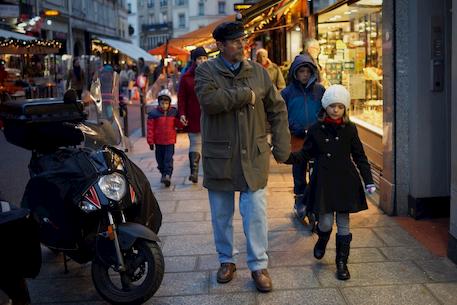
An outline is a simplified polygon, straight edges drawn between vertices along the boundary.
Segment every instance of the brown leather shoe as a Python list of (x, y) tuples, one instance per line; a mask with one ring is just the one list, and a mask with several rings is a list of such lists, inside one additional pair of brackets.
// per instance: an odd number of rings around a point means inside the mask
[(255, 285), (258, 291), (263, 292), (270, 292), (272, 289), (272, 281), (267, 270), (268, 269), (260, 269), (262, 270), (258, 270), (251, 272), (251, 275), (255, 283)]
[(231, 281), (233, 279), (234, 273), (236, 270), (236, 265), (233, 263), (221, 263), (219, 270), (218, 268), (217, 277), (217, 282), (220, 283), (227, 283)]

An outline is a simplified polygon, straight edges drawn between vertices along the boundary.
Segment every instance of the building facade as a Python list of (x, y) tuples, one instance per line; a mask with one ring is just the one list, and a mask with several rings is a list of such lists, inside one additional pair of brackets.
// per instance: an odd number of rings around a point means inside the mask
[(149, 50), (166, 42), (172, 35), (173, 28), (172, 25), (172, 0), (137, 0), (138, 10), (139, 34), (139, 41), (140, 47), (146, 50)]
[(129, 36), (131, 41), (134, 45), (139, 47), (140, 45), (140, 27), (139, 22), (138, 5), (138, 1), (136, 0), (127, 0), (128, 24), (129, 22)]
[(227, 15), (235, 14), (234, 5), (243, 1), (231, 0), (173, 0), (173, 37), (177, 37), (205, 26)]

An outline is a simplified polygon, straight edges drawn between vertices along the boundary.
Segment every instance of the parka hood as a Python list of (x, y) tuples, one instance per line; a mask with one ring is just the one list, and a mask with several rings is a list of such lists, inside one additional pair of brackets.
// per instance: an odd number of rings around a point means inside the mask
[(298, 85), (300, 85), (299, 81), (296, 78), (296, 73), (299, 68), (306, 65), (307, 66), (311, 67), (312, 71), (312, 74), (310, 79), (306, 85), (305, 87), (307, 88), (311, 85), (316, 82), (317, 78), (317, 68), (310, 56), (309, 56), (305, 54), (301, 54), (296, 56), (293, 62), (289, 71), (288, 76), (289, 82), (293, 82)]

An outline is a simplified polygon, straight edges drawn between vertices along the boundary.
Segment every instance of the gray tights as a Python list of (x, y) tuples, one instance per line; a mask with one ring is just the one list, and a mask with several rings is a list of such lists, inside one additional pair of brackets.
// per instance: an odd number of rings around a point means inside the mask
[(350, 232), (349, 213), (341, 213), (337, 212), (335, 213), (331, 212), (333, 213), (323, 213), (319, 214), (319, 227), (320, 231), (325, 232), (327, 232), (331, 230), (333, 225), (334, 219), (334, 214), (336, 214), (336, 220), (338, 232), (336, 233), (341, 236), (350, 234)]

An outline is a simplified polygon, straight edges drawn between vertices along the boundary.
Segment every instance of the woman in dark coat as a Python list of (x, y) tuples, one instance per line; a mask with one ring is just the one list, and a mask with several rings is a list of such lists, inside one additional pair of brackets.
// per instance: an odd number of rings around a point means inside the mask
[[(286, 163), (293, 164), (306, 162), (310, 159), (315, 159), (314, 171), (312, 175), (306, 200), (307, 206), (320, 216), (317, 230), (319, 238), (314, 249), (314, 256), (319, 260), (325, 255), (325, 249), (331, 234), (334, 218), (334, 213), (336, 213), (338, 232), (336, 236), (336, 254), (337, 276), (339, 280), (346, 280), (350, 278), (347, 263), (352, 236), (349, 226), (349, 213), (354, 213), (367, 209), (365, 192), (372, 193), (376, 190), (372, 178), (371, 169), (366, 156), (355, 125), (349, 120), (347, 113), (350, 103), (350, 94), (342, 85), (332, 85), (325, 92), (322, 98), (322, 108), (318, 122), (309, 128), (302, 150), (291, 154)], [(356, 165), (365, 183), (365, 191), (362, 185)]]

